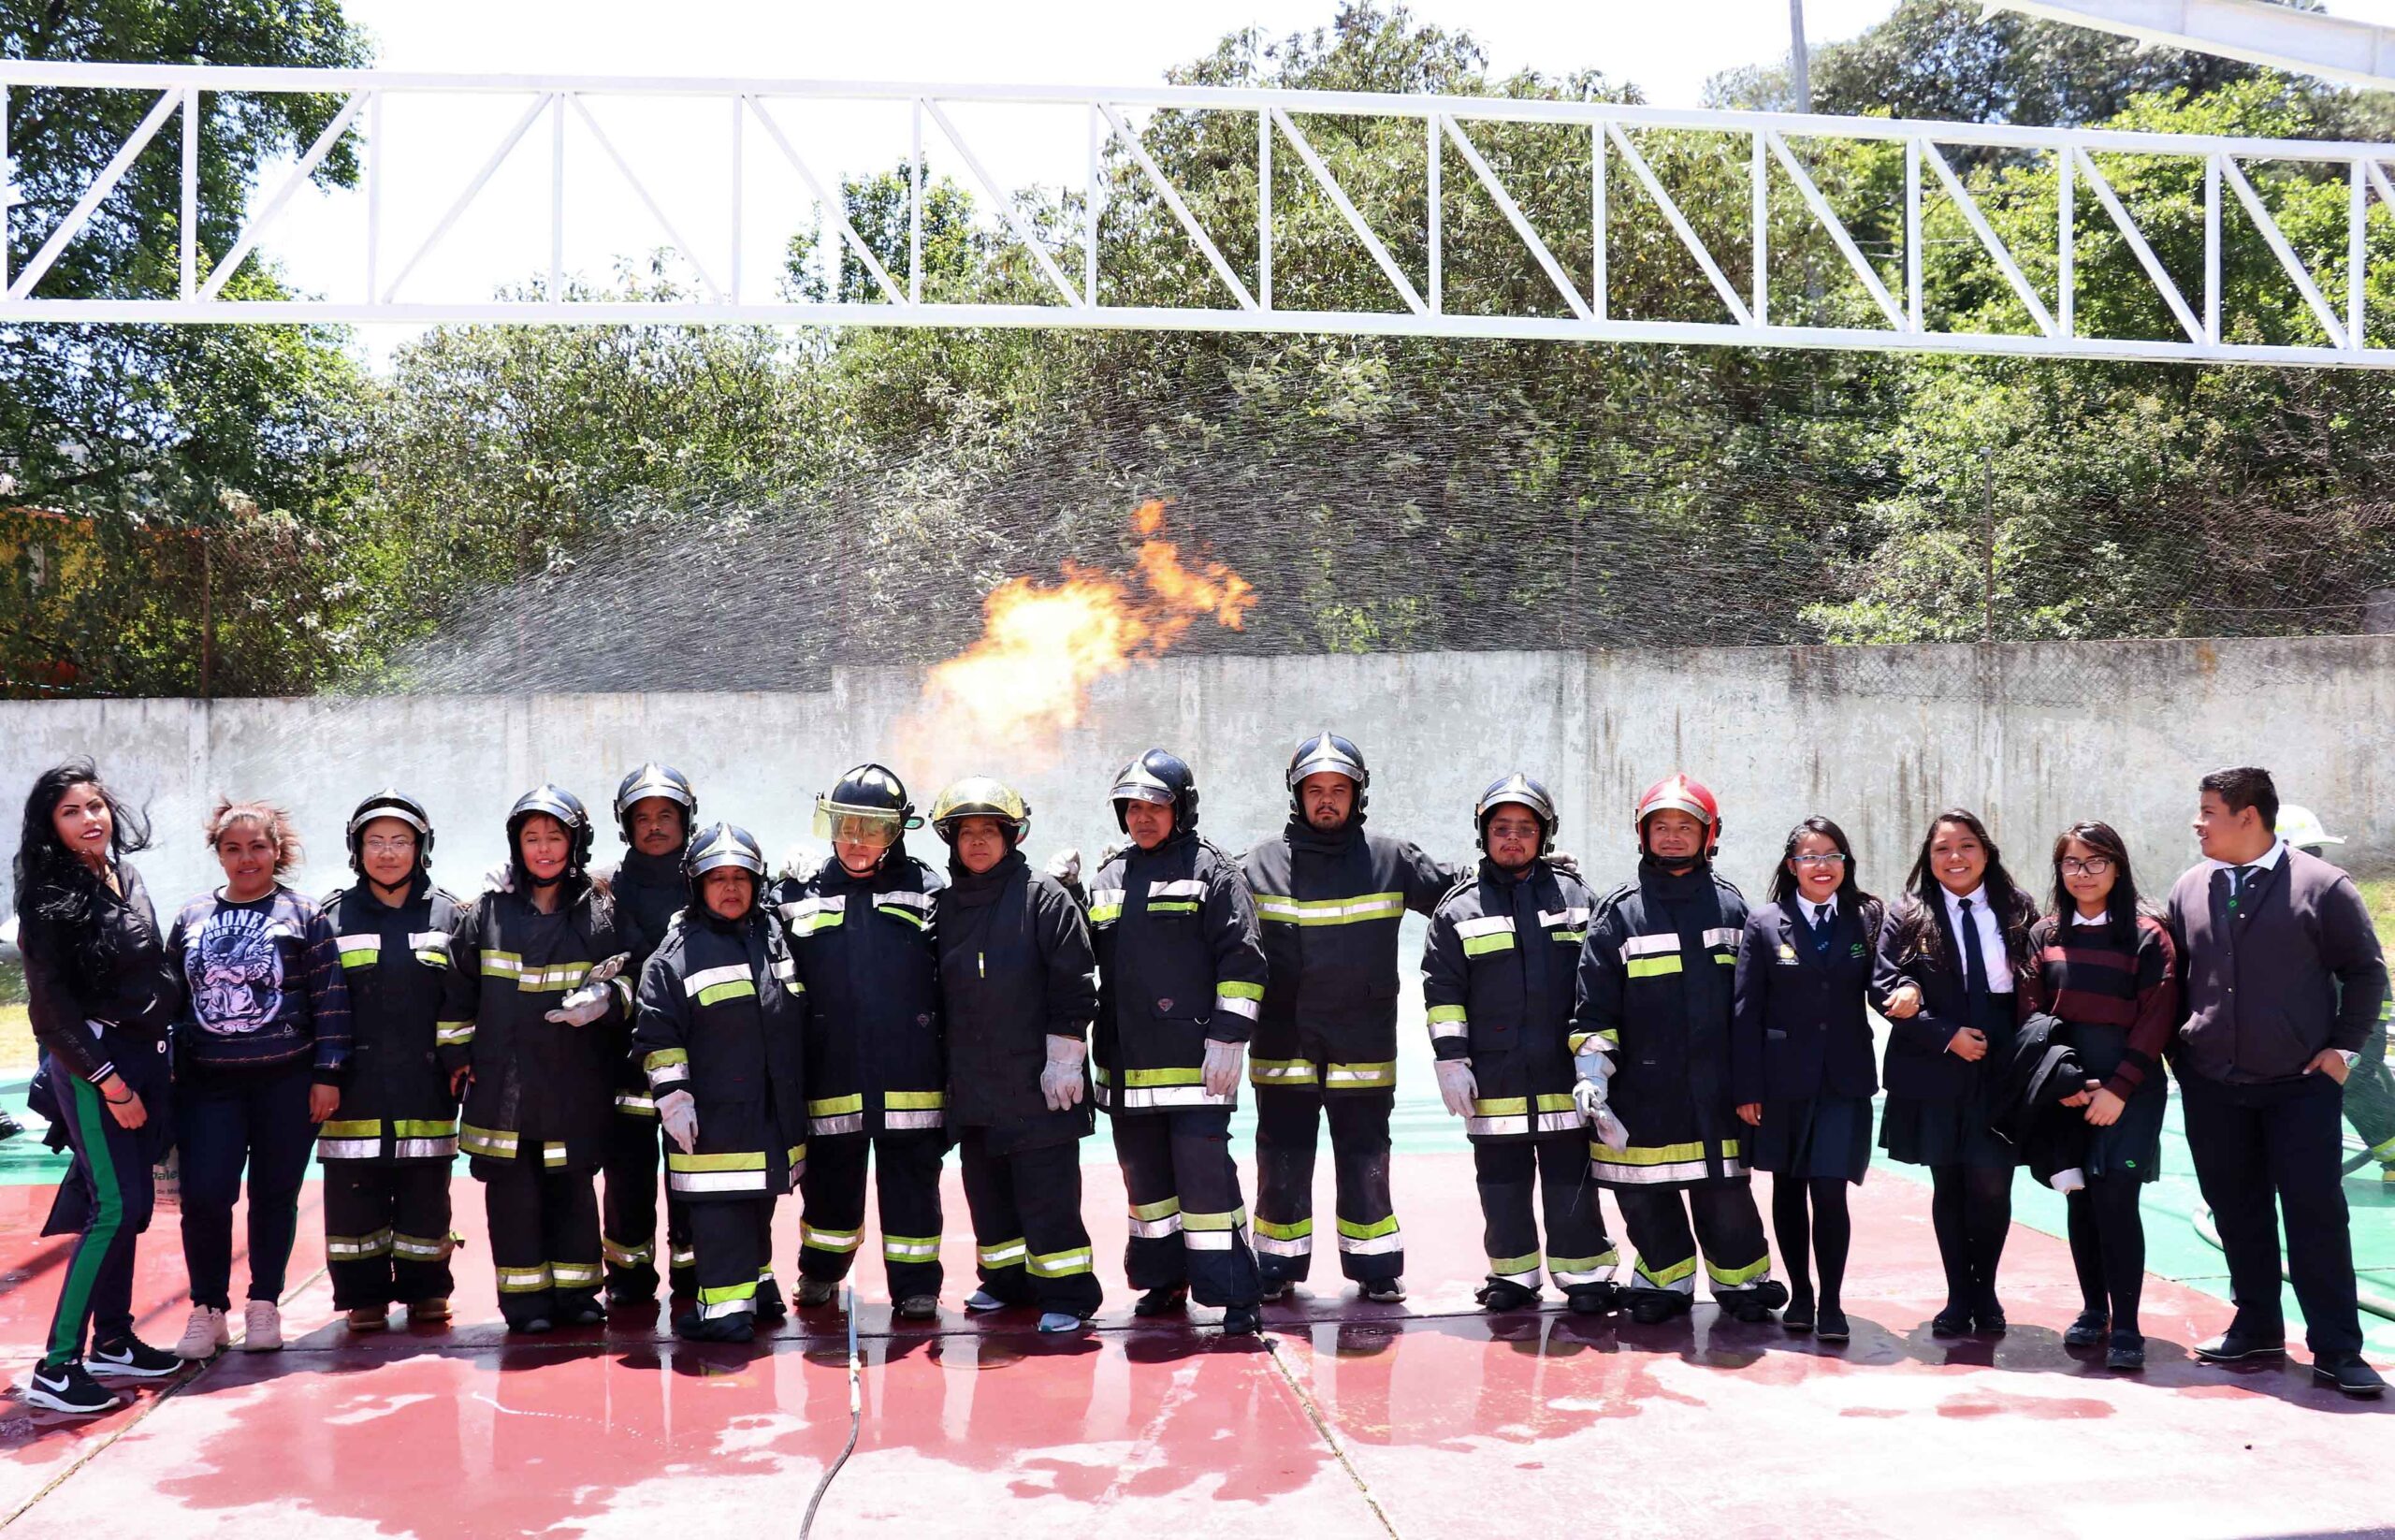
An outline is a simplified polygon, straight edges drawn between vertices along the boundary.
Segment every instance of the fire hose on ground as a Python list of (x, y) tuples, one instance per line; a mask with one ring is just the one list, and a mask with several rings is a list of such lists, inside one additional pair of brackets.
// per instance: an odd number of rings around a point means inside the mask
[(802, 1523), (801, 1540), (809, 1540), (821, 1500), (853, 1451), (860, 1436), (862, 1417), (861, 1361), (853, 1285), (843, 1286), (843, 1309), (847, 1319), (849, 1405), (851, 1424), (844, 1448), (820, 1477), (807, 1504)]

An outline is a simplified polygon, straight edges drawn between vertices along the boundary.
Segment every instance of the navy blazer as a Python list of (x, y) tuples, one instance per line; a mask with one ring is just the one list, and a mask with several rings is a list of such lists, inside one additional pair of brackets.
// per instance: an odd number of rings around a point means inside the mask
[[(1892, 1019), (1882, 1071), (1889, 1095), (1924, 1100), (1956, 1100), (1967, 1095), (1976, 1075), (1997, 1063), (2005, 1043), (1991, 1041), (1988, 1057), (1975, 1064), (1946, 1050), (1955, 1032), (1970, 1024), (1969, 1002), (1947, 906), (1941, 899), (1932, 909), (1942, 941), (1938, 966), (1907, 951), (1899, 912), (1892, 910), (1880, 940), (1878, 966), (1871, 986), (1872, 1004), (1883, 1011), (1889, 995), (1908, 981), (1920, 987), (1923, 1002), (1920, 1012), (1906, 1020)], [(2005, 1000), (2008, 1021), (2021, 997), (2022, 981), (2016, 970), (2013, 995)], [(2034, 912), (2023, 916), (2024, 925), (2034, 922)]]
[(1735, 984), (1732, 1074), (1733, 1100), (1739, 1105), (1796, 1100), (1823, 1095), (1867, 1098), (1879, 1089), (1865, 1000), (1878, 966), (1878, 941), (1864, 915), (1841, 904), (1826, 952), (1816, 952), (1811, 932), (1791, 909), (1767, 902), (1749, 912), (1740, 944)]

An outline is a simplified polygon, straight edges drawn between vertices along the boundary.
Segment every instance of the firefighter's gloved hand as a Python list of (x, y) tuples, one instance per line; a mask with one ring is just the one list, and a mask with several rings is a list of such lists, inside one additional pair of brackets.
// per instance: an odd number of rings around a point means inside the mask
[(1612, 1055), (1592, 1042), (1575, 1054), (1574, 1060), (1576, 1075), (1581, 1080), (1597, 1082), (1601, 1087), (1610, 1079), (1618, 1068)]
[(1219, 1041), (1210, 1039), (1206, 1041), (1202, 1069), (1203, 1088), (1209, 1096), (1227, 1097), (1235, 1093), (1241, 1076), (1245, 1047), (1245, 1043)]
[(1473, 1115), (1477, 1093), (1476, 1081), (1469, 1061), (1465, 1059), (1439, 1059), (1434, 1065), (1441, 1096), (1448, 1112), (1459, 1118)]
[(1081, 854), (1078, 849), (1067, 847), (1055, 851), (1045, 864), (1045, 873), (1067, 888), (1080, 887), (1082, 866)]
[(822, 848), (806, 840), (795, 841), (787, 850), (777, 874), (780, 879), (803, 882), (820, 871), (829, 858), (827, 851)]
[(613, 995), (611, 984), (602, 980), (586, 983), (566, 995), (557, 1009), (544, 1013), (544, 1020), (581, 1027), (589, 1025), (605, 1015)]
[(502, 862), (487, 869), (482, 879), (482, 891), (486, 893), (511, 893), (513, 889), (513, 863)]
[(1575, 1082), (1573, 1091), (1575, 1104), (1592, 1127), (1601, 1120), (1611, 1117), (1607, 1083), (1604, 1078), (1591, 1078), (1585, 1075)]
[(1602, 1108), (1591, 1122), (1599, 1141), (1612, 1149), (1622, 1150), (1628, 1147), (1630, 1137), (1627, 1127), (1609, 1109)]
[(1079, 1103), (1084, 1095), (1082, 1066), (1086, 1056), (1086, 1044), (1079, 1038), (1051, 1035), (1046, 1038), (1047, 1059), (1040, 1075), (1040, 1090), (1051, 1111), (1063, 1111)]
[(1580, 865), (1575, 856), (1569, 852), (1559, 850), (1547, 853), (1544, 859), (1550, 867), (1576, 879), (1581, 877)]
[(687, 1090), (675, 1089), (658, 1097), (656, 1104), (665, 1134), (685, 1155), (694, 1153), (698, 1131), (698, 1122), (693, 1096)]

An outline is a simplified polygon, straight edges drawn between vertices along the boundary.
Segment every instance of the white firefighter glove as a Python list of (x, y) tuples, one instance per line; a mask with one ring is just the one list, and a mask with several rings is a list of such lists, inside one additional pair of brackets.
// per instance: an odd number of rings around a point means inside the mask
[(1581, 877), (1580, 865), (1574, 854), (1566, 851), (1557, 850), (1549, 853), (1543, 858), (1551, 868), (1576, 879)]
[(614, 995), (609, 981), (595, 978), (564, 995), (558, 1009), (544, 1013), (547, 1021), (577, 1026), (588, 1026), (605, 1015)]
[(1476, 1080), (1468, 1059), (1438, 1059), (1434, 1064), (1440, 1093), (1447, 1111), (1452, 1115), (1468, 1118), (1473, 1114), (1477, 1092)]
[(693, 1096), (687, 1090), (675, 1089), (657, 1097), (656, 1104), (665, 1133), (685, 1155), (694, 1153), (698, 1131), (698, 1122)]
[(807, 840), (795, 841), (787, 850), (777, 874), (779, 879), (802, 883), (819, 872), (829, 858), (828, 851)]
[(1221, 1041), (1210, 1039), (1206, 1040), (1202, 1070), (1203, 1088), (1210, 1097), (1229, 1097), (1235, 1093), (1241, 1076), (1245, 1049), (1245, 1043)]
[(1046, 863), (1045, 872), (1067, 888), (1076, 888), (1080, 885), (1082, 868), (1081, 854), (1078, 849), (1067, 847), (1055, 851)]
[(502, 862), (489, 868), (484, 875), (482, 880), (482, 891), (486, 893), (511, 893), (513, 889), (513, 864), (508, 862)]
[(1048, 1056), (1040, 1075), (1040, 1089), (1050, 1111), (1063, 1111), (1079, 1103), (1084, 1095), (1082, 1066), (1086, 1056), (1086, 1044), (1078, 1038), (1052, 1035), (1045, 1038)]
[(1591, 1045), (1574, 1058), (1579, 1077), (1573, 1090), (1575, 1103), (1601, 1142), (1617, 1149), (1625, 1147), (1628, 1136), (1626, 1127), (1609, 1108), (1608, 1082), (1616, 1068), (1610, 1054)]

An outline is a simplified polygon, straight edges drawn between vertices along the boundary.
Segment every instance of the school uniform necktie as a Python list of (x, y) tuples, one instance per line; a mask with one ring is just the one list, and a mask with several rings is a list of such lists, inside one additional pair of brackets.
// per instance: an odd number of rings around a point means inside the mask
[(1989, 993), (1989, 979), (1981, 952), (1980, 929), (1973, 914), (1973, 902), (1967, 898), (1957, 901), (1960, 913), (1958, 938), (1964, 952), (1966, 993), (1974, 999)]
[(2233, 867), (2228, 906), (2232, 915), (2238, 911), (2255, 878), (2257, 868), (2252, 864), (2243, 864)]
[(1810, 939), (1817, 953), (1826, 953), (1829, 949), (1832, 937), (1834, 909), (1831, 905), (1823, 904), (1813, 907)]

